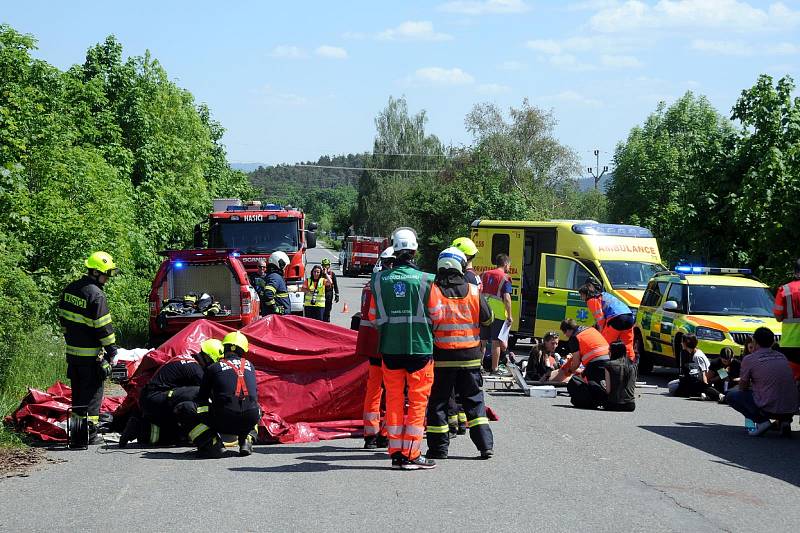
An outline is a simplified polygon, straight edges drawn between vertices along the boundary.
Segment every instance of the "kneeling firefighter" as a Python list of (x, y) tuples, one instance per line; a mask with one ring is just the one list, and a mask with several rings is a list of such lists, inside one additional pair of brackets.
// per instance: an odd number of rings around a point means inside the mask
[(492, 311), (477, 286), (466, 281), (463, 273), (467, 263), (466, 257), (458, 248), (450, 247), (441, 252), (438, 258), (437, 273), (428, 304), (432, 323), (434, 346), (433, 352), (434, 366), (434, 379), (427, 411), (427, 435), (428, 451), (426, 456), (431, 459), (447, 459), (449, 443), (449, 427), (447, 413), (451, 392), (455, 389), (465, 411), (471, 439), (478, 449), (483, 460), (493, 456), (493, 435), (488, 423), (482, 388), (480, 337), (480, 325), (490, 325), (494, 319)]
[(262, 314), (273, 314), (286, 315), (291, 313), (291, 304), (287, 287), (284, 278), (284, 272), (286, 267), (290, 262), (288, 255), (281, 251), (275, 251), (270, 255), (267, 267), (267, 273), (264, 279), (264, 285), (260, 296), (262, 299)]
[(224, 357), (208, 367), (201, 383), (196, 402), (187, 401), (176, 406), (176, 414), (189, 431), (189, 437), (198, 448), (201, 456), (211, 458), (218, 458), (222, 456), (224, 446), (220, 434), (230, 434), (238, 436), (239, 456), (249, 456), (252, 452), (252, 445), (256, 437), (256, 426), (262, 414), (258, 402), (256, 376), (254, 368), (244, 357), (250, 346), (245, 335), (236, 330), (225, 336), (222, 342), (224, 347)]
[(161, 366), (141, 391), (139, 405), (142, 412), (141, 418), (134, 416), (130, 418), (120, 437), (119, 446), (124, 448), (131, 440), (137, 440), (139, 444), (174, 444), (186, 435), (180, 429), (174, 408), (179, 404), (188, 401), (193, 402), (197, 399), (205, 368), (223, 358), (223, 343), (217, 339), (207, 339), (201, 343), (201, 352), (191, 355), (179, 355)]

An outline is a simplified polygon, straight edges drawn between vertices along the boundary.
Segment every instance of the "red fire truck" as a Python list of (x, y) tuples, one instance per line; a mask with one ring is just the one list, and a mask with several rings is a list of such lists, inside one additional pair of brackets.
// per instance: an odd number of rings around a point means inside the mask
[(383, 237), (355, 236), (350, 236), (345, 239), (339, 258), (341, 269), (344, 276), (355, 276), (365, 273), (371, 273), (377, 261), (382, 250), (389, 246), (389, 240)]
[(312, 223), (306, 228), (303, 210), (272, 204), (263, 204), (259, 201), (242, 202), (238, 199), (215, 199), (213, 212), (209, 214), (208, 226), (205, 232), (200, 224), (195, 227), (195, 247), (203, 247), (203, 241), (207, 241), (207, 247), (212, 248), (236, 249), (239, 257), (249, 274), (256, 272), (259, 259), (267, 260), (273, 251), (283, 251), (290, 257), (290, 264), (285, 270), (284, 275), (289, 291), (293, 313), (303, 314), (303, 293), (297, 291), (302, 285), (305, 274), (305, 249), (316, 247), (316, 223)]

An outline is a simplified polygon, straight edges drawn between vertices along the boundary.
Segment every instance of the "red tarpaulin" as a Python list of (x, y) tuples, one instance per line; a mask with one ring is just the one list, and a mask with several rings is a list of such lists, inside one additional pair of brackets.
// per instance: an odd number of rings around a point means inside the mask
[[(356, 332), (331, 324), (300, 317), (271, 315), (242, 329), (249, 342), (249, 351), (246, 357), (256, 368), (260, 404), (265, 414), (260, 423), (260, 438), (270, 442), (304, 442), (361, 435), (362, 416), (368, 361), (355, 355)], [(163, 363), (178, 355), (198, 353), (202, 341), (208, 338), (221, 339), (233, 329), (205, 320), (198, 320), (185, 328), (161, 346), (145, 355), (129, 382), (124, 387), (128, 395), (114, 413), (115, 418), (127, 416), (135, 406), (140, 390)], [(41, 431), (31, 431), (31, 425), (21, 426), (19, 416), (24, 409), (42, 411), (38, 416), (47, 418), (47, 408), (30, 396), (12, 417), (17, 426), (43, 438)], [(50, 440), (64, 440), (63, 429), (59, 435), (49, 435)]]

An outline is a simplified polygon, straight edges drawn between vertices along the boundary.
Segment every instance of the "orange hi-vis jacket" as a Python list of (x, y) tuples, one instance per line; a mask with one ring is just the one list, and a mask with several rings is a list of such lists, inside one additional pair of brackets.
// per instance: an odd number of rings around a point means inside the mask
[(782, 332), (780, 343), (782, 347), (787, 347), (796, 348), (800, 347), (800, 280), (794, 280), (780, 287), (776, 294), (773, 312), (776, 319), (782, 322)]
[(476, 285), (468, 284), (469, 291), (465, 298), (451, 298), (444, 296), (438, 285), (434, 284), (431, 291), (429, 304), (434, 336), (434, 345), (441, 349), (453, 350), (474, 348), (480, 345), (480, 290)]
[(579, 352), (581, 359), (581, 363), (585, 366), (597, 358), (609, 355), (609, 344), (600, 332), (593, 328), (586, 328), (579, 332), (575, 333), (579, 346)]
[(376, 364), (380, 364), (381, 356), (378, 349), (379, 345), (379, 335), (374, 323), (369, 320), (369, 310), (373, 297), (370, 282), (367, 282), (362, 290), (361, 305), (361, 318), (358, 333), (356, 347), (356, 355), (369, 358), (371, 360), (376, 360)]

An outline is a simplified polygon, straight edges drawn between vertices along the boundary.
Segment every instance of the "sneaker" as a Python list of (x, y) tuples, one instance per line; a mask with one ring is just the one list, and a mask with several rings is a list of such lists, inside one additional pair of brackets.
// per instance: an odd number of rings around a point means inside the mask
[(401, 452), (396, 452), (391, 455), (391, 464), (393, 469), (401, 469), (402, 465), (402, 461), (403, 462), (405, 458), (403, 457)]
[(430, 459), (445, 460), (448, 458), (448, 453), (446, 452), (427, 450), (429, 451), (425, 454), (426, 458)]
[(105, 444), (105, 441), (101, 434), (98, 433), (94, 435), (95, 436), (89, 438), (89, 440), (88, 444), (91, 445), (101, 445)]
[(374, 436), (369, 436), (364, 438), (364, 444), (363, 449), (376, 449), (378, 448), (377, 443), (377, 438)]
[(377, 448), (381, 449), (388, 448), (389, 440), (387, 436), (378, 435), (375, 441), (376, 447)]
[(239, 456), (243, 457), (251, 455), (252, 453), (253, 440), (251, 436), (248, 435), (245, 439), (239, 441)]
[(421, 455), (416, 458), (417, 459), (411, 460), (403, 457), (401, 461), (401, 469), (406, 470), (433, 469), (437, 466), (434, 460), (426, 458)]
[(771, 421), (764, 421), (766, 422), (757, 423), (754, 428), (750, 429), (748, 432), (748, 436), (759, 436), (763, 434), (770, 429), (771, 425)]
[(500, 364), (497, 369), (493, 372), (494, 375), (501, 376), (510, 376), (511, 372), (507, 369), (506, 365)]
[(130, 441), (137, 440), (141, 427), (141, 420), (135, 416), (131, 416), (128, 420), (125, 427), (120, 435), (119, 444), (119, 448), (125, 448)]
[(487, 460), (493, 457), (494, 453), (492, 449), (487, 449), (489, 450), (481, 450), (480, 453), (480, 459), (485, 460)]

